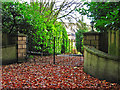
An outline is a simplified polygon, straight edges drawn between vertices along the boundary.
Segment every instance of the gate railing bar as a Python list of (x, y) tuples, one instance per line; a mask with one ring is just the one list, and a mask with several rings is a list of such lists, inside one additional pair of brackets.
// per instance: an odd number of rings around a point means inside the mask
[(54, 38), (54, 48), (53, 59), (53, 64), (55, 64), (55, 36)]

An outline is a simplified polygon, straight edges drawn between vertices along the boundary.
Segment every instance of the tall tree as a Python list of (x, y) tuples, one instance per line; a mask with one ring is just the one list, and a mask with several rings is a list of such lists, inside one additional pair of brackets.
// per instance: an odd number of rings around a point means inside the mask
[(87, 5), (88, 9), (82, 8), (77, 9), (77, 11), (83, 15), (87, 15), (89, 17), (93, 17), (93, 19), (95, 22), (95, 27), (96, 27), (98, 31), (104, 32), (105, 30), (114, 29), (114, 30), (119, 28), (120, 20), (120, 2), (85, 2), (84, 5)]
[[(40, 2), (40, 12), (43, 12), (45, 10), (49, 10), (52, 12), (50, 13), (49, 13), (48, 17), (49, 17), (47, 21), (52, 20), (54, 18), (56, 18), (54, 22), (59, 19), (60, 20), (64, 22), (65, 19), (68, 19), (68, 17), (71, 19), (77, 19), (72, 15), (75, 14), (75, 9), (77, 8), (81, 8), (83, 6), (83, 2), (74, 0), (68, 0), (70, 1), (64, 0), (60, 0), (62, 1), (56, 0), (52, 0), (48, 1), (44, 0), (36, 0), (38, 1), (34, 0), (31, 0), (31, 4), (34, 4), (36, 2)], [(41, 7), (44, 6), (45, 7), (42, 11)]]
[[(3, 3), (2, 13), (3, 25), (3, 32), (10, 33), (17, 33), (17, 31), (19, 31), (28, 35), (28, 41), (30, 42), (29, 47), (30, 45), (29, 49), (33, 49), (31, 50), (36, 51), (43, 52), (52, 53), (53, 44), (53, 40), (55, 36), (56, 38), (60, 37), (59, 44), (61, 46), (63, 38), (64, 39), (68, 39), (68, 37), (66, 33), (66, 30), (62, 24), (57, 22), (56, 19), (57, 18), (54, 18), (50, 20), (48, 20), (49, 18), (49, 16), (52, 11), (48, 9), (44, 10), (45, 8), (44, 6), (40, 8), (39, 3), (37, 2), (29, 4), (25, 3), (13, 2), (15, 3), (8, 2), (4, 2), (6, 3)], [(60, 52), (61, 48), (62, 47), (59, 47), (59, 49), (60, 50), (55, 52)], [(64, 46), (67, 45), (66, 43)], [(39, 11), (41, 10), (42, 12)], [(57, 38), (56, 41), (57, 43)], [(54, 23), (55, 22), (57, 23)], [(62, 34), (59, 34), (60, 33)]]

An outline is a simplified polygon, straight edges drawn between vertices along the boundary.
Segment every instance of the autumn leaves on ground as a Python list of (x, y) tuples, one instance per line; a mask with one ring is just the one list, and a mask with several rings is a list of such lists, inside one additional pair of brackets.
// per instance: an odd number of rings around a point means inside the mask
[(31, 58), (28, 62), (16, 64), (7, 65), (3, 65), (2, 68), (2, 89), (20, 89), (25, 88), (23, 89), (30, 88), (28, 89), (37, 88), (43, 88), (47, 89), (52, 88), (69, 89), (75, 88), (74, 89), (84, 88), (107, 89), (116, 89), (120, 88), (120, 85), (119, 85), (115, 83), (106, 82), (105, 80), (100, 80), (91, 76), (87, 74), (83, 71), (83, 57), (73, 57), (75, 56), (68, 57), (60, 56), (56, 56), (56, 65), (52, 64), (53, 62), (53, 57), (51, 56), (45, 56), (41, 57), (37, 56), (32, 59)]

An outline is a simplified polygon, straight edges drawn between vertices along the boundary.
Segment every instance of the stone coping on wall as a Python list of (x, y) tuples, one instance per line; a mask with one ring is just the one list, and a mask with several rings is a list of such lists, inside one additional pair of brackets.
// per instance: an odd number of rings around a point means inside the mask
[(85, 32), (82, 34), (87, 35), (94, 35), (101, 34), (101, 32), (95, 32), (91, 31), (89, 32)]
[(112, 60), (119, 61), (120, 63), (120, 57), (116, 56), (113, 56), (103, 52), (91, 46), (84, 45), (83, 47), (85, 48), (83, 49), (87, 49), (85, 50), (91, 53), (100, 57), (101, 57)]
[(25, 34), (19, 33), (18, 36), (28, 36)]

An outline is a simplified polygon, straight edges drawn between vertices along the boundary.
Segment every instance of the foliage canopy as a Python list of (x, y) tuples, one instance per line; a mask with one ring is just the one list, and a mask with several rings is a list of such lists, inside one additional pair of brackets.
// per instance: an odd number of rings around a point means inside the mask
[(2, 31), (6, 33), (12, 34), (16, 34), (19, 30), (20, 33), (24, 33), (28, 35), (29, 47), (30, 45), (29, 49), (40, 52), (45, 52), (50, 53), (54, 52), (52, 51), (53, 45), (53, 40), (55, 36), (57, 38), (55, 39), (56, 45), (56, 53), (61, 53), (62, 47), (62, 46), (66, 47), (65, 53), (66, 51), (67, 53), (67, 48), (68, 44), (64, 43), (62, 43), (63, 39), (68, 40), (68, 36), (65, 28), (62, 23), (57, 22), (56, 19), (58, 18), (51, 18), (50, 13), (51, 15), (55, 12), (48, 9), (50, 7), (47, 7), (47, 8), (43, 6), (41, 8), (40, 3), (36, 2), (34, 2), (30, 4), (26, 3), (12, 2), (3, 2), (2, 7), (2, 21), (3, 27)]
[(83, 52), (83, 33), (88, 31), (88, 29), (86, 23), (83, 23), (83, 21), (79, 20), (77, 24), (78, 28), (79, 28), (75, 34), (76, 34), (76, 45), (77, 51), (81, 52), (82, 54)]
[(89, 8), (88, 9), (82, 8), (77, 9), (77, 11), (83, 15), (87, 15), (88, 17), (92, 17), (95, 23), (95, 26), (97, 30), (102, 32), (103, 31), (108, 30), (112, 29), (110, 30), (115, 30), (120, 28), (119, 26), (120, 22), (119, 23), (120, 19), (120, 2), (85, 2), (84, 5), (85, 5)]

